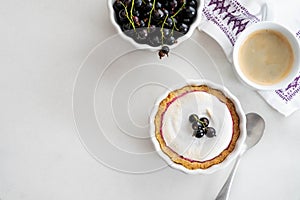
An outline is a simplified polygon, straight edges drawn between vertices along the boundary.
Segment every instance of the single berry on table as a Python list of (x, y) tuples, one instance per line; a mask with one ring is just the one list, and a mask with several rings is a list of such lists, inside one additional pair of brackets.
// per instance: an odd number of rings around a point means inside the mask
[(167, 46), (163, 46), (161, 50), (159, 51), (159, 55), (160, 59), (166, 55), (168, 56), (169, 51), (169, 47)]

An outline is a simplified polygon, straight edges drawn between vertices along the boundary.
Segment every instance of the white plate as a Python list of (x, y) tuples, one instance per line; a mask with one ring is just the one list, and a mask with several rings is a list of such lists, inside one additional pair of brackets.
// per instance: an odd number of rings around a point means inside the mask
[(118, 34), (109, 38), (94, 48), (89, 54), (82, 64), (78, 72), (76, 80), (74, 84), (73, 99), (73, 106), (74, 118), (80, 139), (90, 154), (100, 162), (106, 166), (119, 171), (131, 173), (146, 173), (161, 169), (168, 165), (158, 156), (152, 143), (149, 133), (149, 116), (156, 99), (164, 90), (183, 84), (189, 79), (207, 79), (215, 82), (222, 83), (222, 79), (220, 74), (211, 58), (202, 46), (191, 39), (187, 40), (176, 48), (172, 50), (169, 56), (160, 60), (156, 53), (145, 50), (137, 50), (129, 43), (123, 40)]

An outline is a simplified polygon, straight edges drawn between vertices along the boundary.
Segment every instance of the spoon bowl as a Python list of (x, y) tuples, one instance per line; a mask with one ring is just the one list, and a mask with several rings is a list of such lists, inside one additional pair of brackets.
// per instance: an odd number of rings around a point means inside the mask
[(265, 127), (265, 122), (263, 118), (259, 115), (256, 113), (248, 113), (246, 116), (246, 125), (247, 135), (245, 143), (247, 150), (251, 148), (257, 144), (259, 142), (263, 135)]

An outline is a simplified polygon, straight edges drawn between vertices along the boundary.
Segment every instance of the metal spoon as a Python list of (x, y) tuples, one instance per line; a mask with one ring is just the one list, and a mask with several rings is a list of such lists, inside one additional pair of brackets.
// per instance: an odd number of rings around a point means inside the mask
[(246, 116), (247, 121), (246, 123), (247, 135), (245, 143), (246, 148), (241, 152), (237, 158), (230, 174), (222, 188), (216, 198), (216, 200), (228, 200), (229, 194), (233, 180), (238, 165), (243, 154), (252, 147), (256, 145), (260, 140), (264, 132), (265, 126), (265, 122), (263, 118), (259, 115), (256, 113), (248, 113)]

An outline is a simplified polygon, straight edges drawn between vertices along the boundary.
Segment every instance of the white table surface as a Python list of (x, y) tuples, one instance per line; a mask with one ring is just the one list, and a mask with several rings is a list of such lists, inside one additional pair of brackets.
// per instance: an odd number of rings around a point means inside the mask
[[(168, 167), (149, 173), (132, 174), (112, 169), (100, 163), (87, 152), (78, 136), (73, 116), (72, 103), (73, 84), (82, 61), (95, 46), (117, 32), (109, 21), (106, 1), (100, 0), (75, 1), (59, 0), (30, 1), (14, 0), (10, 1), (1, 1), (0, 12), (0, 173), (0, 200), (51, 200), (80, 199), (122, 199), (126, 200), (149, 199), (213, 199), (221, 188), (232, 166), (211, 175), (187, 175)], [(191, 37), (205, 48), (209, 55), (213, 55), (214, 61), (222, 74), (224, 83), (240, 100), (245, 112), (256, 112), (262, 115), (266, 122), (266, 130), (261, 142), (244, 156), (236, 175), (230, 197), (234, 200), (270, 199), (275, 200), (287, 199), (292, 200), (300, 200), (300, 134), (299, 111), (286, 118), (273, 109), (255, 92), (243, 86), (233, 74), (232, 68), (218, 44), (204, 33), (197, 31)], [(285, 8), (288, 15), (288, 8), (296, 9), (300, 7), (299, 1), (276, 1), (276, 8)]]

